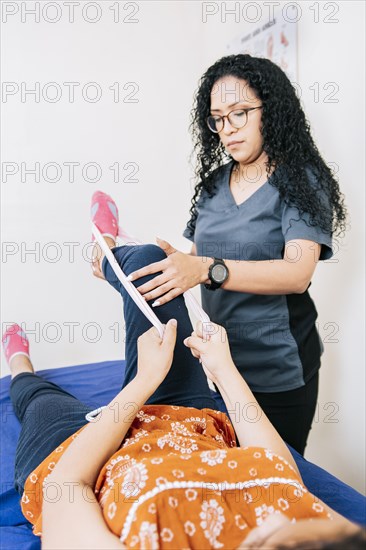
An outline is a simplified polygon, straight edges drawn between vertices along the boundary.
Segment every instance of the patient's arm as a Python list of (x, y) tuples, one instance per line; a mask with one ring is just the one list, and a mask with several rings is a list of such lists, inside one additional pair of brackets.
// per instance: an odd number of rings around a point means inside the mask
[(195, 330), (190, 337), (186, 338), (184, 342), (190, 348), (193, 355), (201, 360), (205, 373), (217, 386), (224, 400), (241, 447), (252, 446), (266, 447), (287, 460), (301, 478), (297, 465), (286, 445), (261, 408), (246, 382), (237, 369), (231, 357), (226, 330), (221, 326), (214, 323), (204, 323), (198, 322)]
[(216, 377), (216, 384), (224, 400), (241, 447), (252, 446), (266, 447), (287, 460), (295, 470), (301, 478), (297, 465), (285, 443), (265, 414), (245, 381), (232, 361), (222, 369), (219, 376)]
[(193, 243), (190, 254), (191, 255), (197, 256), (197, 248), (195, 244), (196, 243)]
[[(101, 510), (93, 492), (98, 475), (104, 464), (119, 448), (136, 414), (165, 378), (171, 368), (176, 338), (176, 326), (171, 321), (166, 325), (163, 340), (159, 336), (157, 329), (153, 327), (138, 338), (138, 369), (135, 378), (125, 387), (118, 394), (93, 422), (85, 426), (65, 451), (47, 479), (53, 498), (43, 500), (42, 534), (43, 548), (52, 549), (75, 549), (82, 548), (95, 549), (120, 548), (121, 544), (105, 524)], [(57, 499), (53, 495), (57, 487)]]
[(48, 488), (49, 478), (45, 483), (45, 490), (52, 500), (52, 504), (48, 504), (46, 499), (43, 504), (42, 517), (42, 550), (77, 550), (81, 549), (96, 550), (121, 550), (127, 548), (114, 533), (110, 531), (105, 522), (101, 508), (91, 488), (66, 477), (63, 483), (54, 481)]
[(101, 509), (97, 501), (93, 490), (97, 476), (103, 465), (118, 448), (125, 436), (137, 412), (149, 397), (150, 391), (145, 391), (146, 386), (137, 375), (111, 402), (93, 422), (87, 425), (68, 447), (45, 482), (46, 495), (54, 493), (57, 487), (57, 498), (44, 498), (42, 508), (42, 548), (48, 550), (55, 549), (113, 549), (122, 548), (121, 543), (115, 535), (110, 532), (104, 520)]

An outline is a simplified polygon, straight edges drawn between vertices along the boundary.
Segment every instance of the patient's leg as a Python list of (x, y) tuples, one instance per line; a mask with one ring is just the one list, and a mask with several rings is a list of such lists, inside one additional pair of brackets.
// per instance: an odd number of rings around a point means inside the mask
[[(166, 378), (146, 403), (181, 405), (202, 408), (217, 408), (216, 402), (211, 395), (206, 376), (198, 360), (192, 356), (191, 352), (183, 343), (184, 338), (191, 334), (193, 330), (183, 296), (181, 295), (153, 310), (161, 322), (165, 324), (171, 318), (178, 319), (177, 338), (172, 366)], [(124, 316), (126, 327), (126, 344), (125, 348), (126, 360), (126, 372), (122, 388), (135, 377), (137, 370), (137, 338), (151, 327), (151, 324), (133, 301), (115, 274), (107, 259), (104, 257), (101, 268), (106, 279), (123, 297)], [(163, 260), (166, 256), (165, 252), (158, 246), (151, 244), (144, 245), (115, 247), (111, 250), (126, 276), (147, 264)], [(144, 276), (132, 284), (138, 287), (159, 274)], [(146, 302), (150, 305), (154, 300)]]
[(19, 325), (15, 323), (6, 329), (2, 337), (2, 342), (5, 356), (11, 372), (11, 380), (9, 392), (15, 414), (21, 424), (21, 430), (17, 446), (15, 460), (15, 487), (21, 495), (25, 480), (31, 471), (35, 469), (44, 458), (70, 436), (86, 424), (85, 415), (90, 412), (91, 408), (57, 385), (38, 376), (34, 371), (30, 356), (29, 341), (26, 334)]
[(86, 405), (57, 385), (40, 377), (27, 368), (27, 363), (23, 355), (13, 358), (17, 360), (17, 368), (19, 372), (12, 379), (9, 392), (15, 413), (21, 425), (21, 429), (16, 449), (14, 478), (16, 490), (22, 495), (25, 481), (29, 474), (56, 448), (65, 440), (87, 423), (85, 416), (94, 408)]

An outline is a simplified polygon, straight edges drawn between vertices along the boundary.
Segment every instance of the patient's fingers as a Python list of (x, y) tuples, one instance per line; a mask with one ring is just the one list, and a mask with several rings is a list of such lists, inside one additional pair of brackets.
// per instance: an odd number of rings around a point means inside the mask
[[(191, 337), (187, 337), (183, 342), (187, 347), (190, 347), (191, 352), (193, 356), (201, 361), (200, 356), (201, 355), (199, 351), (193, 347), (187, 345), (186, 340)], [(192, 335), (194, 334), (193, 332)]]
[(201, 338), (203, 337), (203, 326), (202, 321), (197, 321), (196, 325), (195, 334)]
[(198, 359), (200, 359), (200, 353), (196, 350), (192, 348), (191, 347), (191, 352), (194, 357)]
[(183, 343), (192, 350), (192, 348), (195, 352), (200, 354), (205, 351), (204, 345), (199, 337), (196, 336), (192, 334), (191, 336), (184, 339)]

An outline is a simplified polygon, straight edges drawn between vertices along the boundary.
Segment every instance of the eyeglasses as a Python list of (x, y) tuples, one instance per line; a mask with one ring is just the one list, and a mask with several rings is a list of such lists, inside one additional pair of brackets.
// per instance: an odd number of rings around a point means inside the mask
[(237, 129), (245, 126), (247, 122), (248, 118), (248, 112), (251, 111), (262, 108), (262, 106), (258, 106), (256, 107), (243, 109), (238, 109), (234, 110), (223, 116), (219, 115), (211, 115), (207, 117), (206, 121), (210, 130), (215, 133), (219, 133), (224, 127), (224, 119), (227, 118), (232, 126)]

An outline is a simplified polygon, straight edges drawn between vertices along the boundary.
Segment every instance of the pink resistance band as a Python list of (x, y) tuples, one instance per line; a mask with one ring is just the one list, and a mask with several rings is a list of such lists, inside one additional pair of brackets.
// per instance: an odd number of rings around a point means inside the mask
[[(92, 231), (95, 238), (109, 262), (113, 270), (123, 286), (137, 306), (158, 331), (161, 338), (163, 338), (164, 330), (164, 326), (136, 288), (131, 281), (129, 281), (114, 256), (96, 225), (92, 222)], [(189, 289), (183, 295), (187, 309), (192, 311), (197, 318), (202, 321), (204, 331), (210, 322), (209, 317), (197, 301)], [(130, 245), (144, 244), (141, 241), (129, 235), (119, 226), (118, 236), (120, 237)], [(101, 411), (106, 406), (103, 406), (88, 413), (85, 418), (91, 422)], [(214, 389), (213, 385), (209, 382), (210, 387)]]

